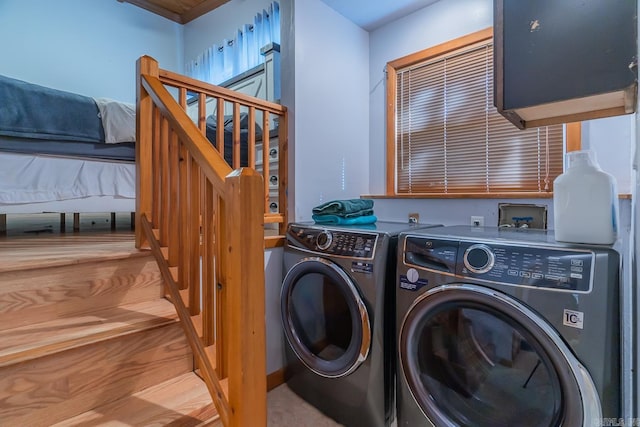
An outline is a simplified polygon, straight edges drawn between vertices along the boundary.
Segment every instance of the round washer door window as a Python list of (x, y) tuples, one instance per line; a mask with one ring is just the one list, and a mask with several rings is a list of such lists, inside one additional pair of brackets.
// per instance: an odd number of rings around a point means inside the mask
[(426, 417), (438, 426), (517, 426), (521, 427), (582, 426), (587, 417), (597, 416), (584, 411), (599, 406), (597, 396), (589, 396), (593, 391), (593, 383), (588, 388), (581, 385), (585, 380), (577, 361), (557, 334), (531, 311), (511, 298), (483, 288), (471, 285), (440, 287), (424, 294), (412, 305), (402, 324), (399, 340), (400, 368), (412, 395)]
[(366, 307), (354, 283), (340, 267), (325, 258), (304, 258), (290, 269), (284, 279), (281, 294), (281, 313), (285, 335), (296, 356), (310, 369), (319, 375), (332, 378), (347, 375), (355, 370), (367, 358), (371, 342), (370, 322)]

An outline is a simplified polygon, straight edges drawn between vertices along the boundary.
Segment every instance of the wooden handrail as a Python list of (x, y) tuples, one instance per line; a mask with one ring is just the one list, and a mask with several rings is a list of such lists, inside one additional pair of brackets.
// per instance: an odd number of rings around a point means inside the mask
[[(137, 61), (137, 180), (136, 245), (150, 247), (159, 267), (166, 285), (168, 298), (173, 302), (193, 352), (196, 364), (225, 426), (266, 426), (266, 364), (264, 270), (264, 226), (266, 218), (279, 224), (283, 216), (273, 215), (265, 216), (265, 185), (262, 176), (251, 168), (231, 168), (205, 136), (203, 108), (206, 95), (199, 91), (198, 124), (192, 121), (185, 110), (187, 90), (204, 85), (207, 93), (216, 93), (218, 107), (233, 97), (235, 118), (239, 116), (239, 102), (250, 103), (250, 116), (255, 120), (255, 112), (262, 112), (263, 117), (275, 110), (286, 121), (286, 109), (216, 88), (160, 69), (154, 59), (144, 56)], [(169, 93), (160, 75), (178, 85), (178, 101)], [(218, 114), (218, 141), (222, 141), (222, 116)], [(255, 143), (255, 129), (249, 131), (250, 146)], [(233, 147), (239, 159), (239, 139)], [(239, 136), (239, 119), (234, 134)], [(286, 145), (286, 130), (281, 134)]]
[(170, 87), (183, 88), (195, 93), (201, 93), (215, 97), (219, 96), (227, 101), (236, 102), (241, 104), (252, 105), (261, 110), (276, 114), (284, 114), (287, 108), (279, 104), (253, 97), (222, 87), (214, 85), (166, 70), (159, 70), (159, 77), (162, 82)]
[[(204, 82), (166, 70), (159, 69), (158, 74), (159, 79), (164, 85), (178, 90), (181, 108), (187, 110), (187, 91), (198, 101), (194, 105), (197, 110), (196, 128), (205, 136), (207, 127), (206, 120), (208, 115), (207, 106), (208, 100), (215, 100), (215, 108), (217, 112), (225, 112), (225, 103), (232, 108), (233, 121), (232, 167), (237, 169), (240, 165), (240, 108), (246, 109), (248, 117), (247, 139), (248, 167), (256, 169), (258, 160), (262, 161), (262, 174), (264, 178), (264, 200), (265, 212), (272, 216), (268, 223), (277, 223), (279, 235), (284, 235), (287, 219), (287, 190), (288, 130), (287, 108), (279, 104), (249, 96), (238, 92)], [(271, 128), (275, 130), (271, 118), (277, 117), (278, 153), (277, 172), (270, 168)], [(216, 141), (224, 141), (225, 135), (224, 122), (225, 118), (224, 114), (216, 113)], [(256, 124), (262, 128), (262, 157), (256, 157)], [(225, 153), (225, 144), (217, 144), (217, 148), (223, 159), (227, 157)], [(269, 178), (276, 172), (278, 184), (274, 187)], [(277, 211), (273, 212), (271, 207), (273, 203), (277, 203)], [(262, 121), (257, 118), (257, 113), (262, 113)], [(278, 195), (271, 194), (274, 189)], [(280, 218), (273, 221), (273, 217)]]
[[(211, 144), (188, 117), (185, 112), (175, 101), (160, 81), (143, 75), (142, 85), (154, 102), (155, 106), (166, 119), (171, 127), (178, 135), (180, 139), (200, 166), (203, 173), (216, 188), (220, 192), (224, 191), (225, 178), (232, 170)], [(177, 116), (183, 120), (178, 121)]]

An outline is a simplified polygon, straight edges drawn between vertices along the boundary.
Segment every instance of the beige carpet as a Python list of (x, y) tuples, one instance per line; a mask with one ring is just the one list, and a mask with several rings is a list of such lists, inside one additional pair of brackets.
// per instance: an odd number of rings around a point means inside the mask
[(268, 414), (268, 427), (337, 427), (342, 425), (325, 416), (315, 408), (299, 397), (284, 384), (272, 390), (267, 394)]

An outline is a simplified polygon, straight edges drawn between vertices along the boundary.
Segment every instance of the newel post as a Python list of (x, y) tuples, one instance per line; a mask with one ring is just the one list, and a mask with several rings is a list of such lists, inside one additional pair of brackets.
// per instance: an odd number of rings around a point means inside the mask
[(234, 171), (226, 177), (225, 215), (227, 220), (226, 224), (227, 258), (227, 308), (229, 327), (228, 344), (227, 348), (229, 389), (230, 425), (236, 427), (252, 426), (257, 427), (266, 426), (267, 415), (266, 398), (266, 345), (264, 267), (264, 222), (263, 181), (261, 175), (249, 168), (242, 168)]
[(142, 215), (146, 215), (149, 221), (153, 220), (151, 215), (152, 209), (152, 157), (153, 147), (152, 140), (154, 136), (152, 132), (153, 114), (153, 102), (143, 85), (144, 76), (159, 77), (158, 61), (148, 56), (141, 56), (136, 63), (136, 217), (135, 221), (136, 239), (136, 247), (140, 248), (147, 245), (140, 221)]

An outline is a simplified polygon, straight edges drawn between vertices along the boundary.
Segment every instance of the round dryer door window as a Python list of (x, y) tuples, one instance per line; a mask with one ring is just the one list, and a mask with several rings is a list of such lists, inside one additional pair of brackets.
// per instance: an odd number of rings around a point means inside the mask
[(296, 355), (307, 367), (319, 375), (332, 378), (347, 375), (355, 370), (367, 358), (371, 341), (370, 321), (366, 307), (350, 277), (337, 265), (325, 259), (313, 257), (303, 259), (291, 268), (284, 279), (281, 295), (281, 312), (285, 336)]
[(558, 335), (534, 313), (513, 299), (482, 287), (471, 285), (448, 285), (426, 292), (412, 305), (401, 325), (399, 347), (402, 374), (413, 397), (427, 418), (437, 425), (546, 427), (553, 426), (582, 426), (585, 420), (597, 419), (599, 403), (592, 382), (584, 374), (584, 370)]

